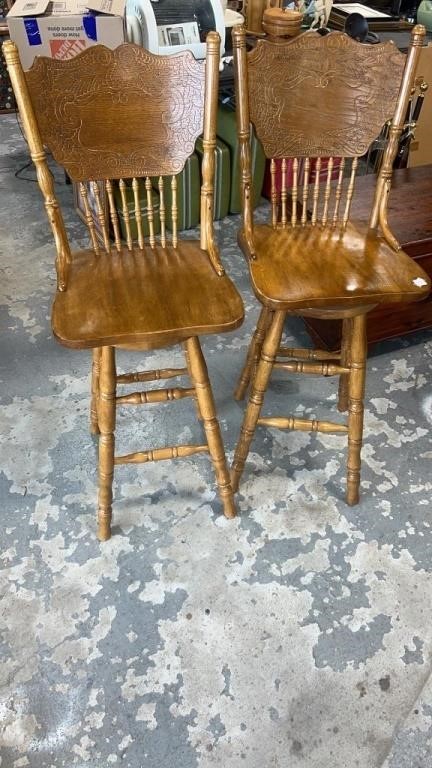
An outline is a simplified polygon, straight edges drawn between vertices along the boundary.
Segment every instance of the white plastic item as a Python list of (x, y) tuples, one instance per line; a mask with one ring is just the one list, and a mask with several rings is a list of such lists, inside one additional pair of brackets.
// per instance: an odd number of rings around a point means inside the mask
[(226, 28), (231, 28), (237, 25), (244, 24), (244, 17), (239, 13), (230, 9), (226, 9), (224, 13), (224, 23)]
[(138, 17), (134, 14), (128, 14), (126, 17), (126, 26), (127, 40), (138, 45), (142, 45), (143, 44), (141, 23)]
[[(157, 25), (155, 14), (151, 0), (127, 0), (126, 7), (126, 22), (128, 38), (134, 41), (137, 37), (136, 24), (131, 20), (135, 17), (139, 22), (141, 29), (141, 44), (151, 52), (162, 55), (175, 54), (185, 50), (190, 50), (197, 59), (204, 59), (206, 54), (205, 42), (199, 40), (197, 25), (187, 20), (182, 14), (180, 1), (178, 4), (178, 17), (175, 22), (171, 21), (165, 25)], [(215, 21), (214, 28), (219, 34), (221, 38), (221, 56), (224, 52), (225, 36), (225, 29), (224, 14), (220, 0), (201, 0), (201, 3), (207, 3)], [(183, 42), (176, 43), (177, 39)]]

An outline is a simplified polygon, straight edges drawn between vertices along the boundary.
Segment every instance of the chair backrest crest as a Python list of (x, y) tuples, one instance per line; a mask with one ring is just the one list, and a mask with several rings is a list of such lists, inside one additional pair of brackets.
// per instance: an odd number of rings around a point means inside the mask
[(187, 158), (193, 151), (195, 142), (203, 129), (205, 75), (203, 62), (197, 62), (189, 51), (172, 57), (157, 56), (136, 45), (126, 44), (112, 50), (102, 46), (93, 46), (67, 62), (39, 57), (25, 75), (43, 142), (73, 180), (107, 179), (176, 174), (182, 169)]
[(239, 138), (240, 146), (244, 233), (252, 259), (254, 255), (249, 137), (251, 121), (267, 157), (271, 159), (271, 219), (273, 227), (318, 224), (345, 227), (348, 222), (360, 157), (365, 154), (386, 123), (390, 124), (388, 144), (384, 153), (370, 219), (371, 229), (379, 224), (387, 241), (395, 248), (399, 247), (387, 224), (387, 198), (390, 187), (392, 166), (405, 119), (419, 55), (425, 33), (424, 27), (418, 25), (412, 29), (410, 52), (405, 57), (391, 41), (374, 45), (360, 44), (339, 31), (321, 37), (312, 30), (291, 40), (260, 40), (252, 51), (246, 52), (245, 28), (235, 28), (233, 34)]
[(248, 54), (248, 76), (250, 116), (267, 157), (300, 157), (357, 156), (365, 153), (385, 122), (393, 116), (406, 57), (391, 42), (375, 45), (362, 45), (338, 31), (322, 38), (313, 32), (302, 35), (287, 43), (272, 43), (260, 40), (255, 49)]
[(15, 43), (7, 40), (3, 48), (28, 143), (56, 243), (58, 288), (66, 290), (71, 251), (44, 151), (46, 146), (57, 161), (77, 184), (93, 249), (97, 255), (102, 248), (110, 254), (112, 233), (116, 251), (122, 251), (118, 210), (123, 219), (127, 249), (172, 245), (177, 248), (179, 208), (177, 189), (177, 176), (194, 150), (196, 139), (203, 134), (200, 234), (200, 243), (218, 274), (224, 272), (214, 240), (213, 223), (213, 195), (220, 39), (215, 31), (207, 35), (207, 54), (205, 62), (197, 61), (189, 51), (172, 56), (157, 56), (130, 42), (112, 50), (102, 46), (93, 46), (69, 61), (36, 58), (31, 70), (23, 71)]

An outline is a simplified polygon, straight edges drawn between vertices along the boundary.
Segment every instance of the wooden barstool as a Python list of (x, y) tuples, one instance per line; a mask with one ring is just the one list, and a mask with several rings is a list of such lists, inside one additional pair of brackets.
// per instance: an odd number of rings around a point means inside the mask
[[(259, 40), (255, 49), (247, 54), (244, 29), (236, 28), (233, 33), (239, 139), (241, 146), (241, 178), (243, 217), (238, 244), (247, 258), (253, 290), (263, 307), (235, 393), (236, 399), (243, 399), (252, 378), (250, 395), (232, 467), (232, 486), (236, 491), (257, 425), (283, 429), (346, 434), (348, 439), (347, 503), (357, 504), (359, 496), (367, 344), (366, 335), (366, 314), (377, 305), (421, 300), (431, 289), (426, 273), (401, 250), (388, 226), (386, 213), (392, 167), (404, 121), (425, 29), (417, 25), (412, 32), (411, 45), (407, 58), (391, 42), (364, 46), (338, 31), (323, 37), (311, 31), (293, 40)], [(339, 411), (348, 411), (347, 423), (292, 417), (260, 416), (268, 381), (274, 369), (295, 373), (339, 377)], [(368, 228), (358, 230), (349, 218), (359, 160), (388, 119), (391, 125)], [(324, 350), (287, 349), (280, 345), (286, 315), (343, 320), (343, 338), (341, 352), (332, 354)], [(256, 226), (251, 201), (251, 172), (249, 146), (250, 121), (271, 161), (271, 223)]]
[[(213, 234), (213, 201), (220, 36), (212, 32), (207, 36), (207, 62), (197, 62), (190, 52), (168, 57), (155, 56), (139, 46), (125, 44), (113, 51), (101, 46), (92, 47), (67, 62), (38, 57), (29, 71), (23, 72), (16, 46), (11, 41), (4, 44), (4, 52), (27, 139), (56, 244), (58, 288), (52, 310), (52, 331), (63, 346), (93, 349), (91, 431), (99, 436), (99, 538), (106, 541), (111, 534), (113, 466), (126, 463), (132, 464), (210, 453), (226, 517), (235, 516), (233, 494), (211, 387), (198, 336), (237, 329), (243, 319), (243, 305), (237, 290), (224, 272)], [(194, 396), (207, 439), (202, 444), (173, 446), (114, 456), (116, 406), (133, 406), (177, 400)], [(200, 240), (184, 240), (178, 236), (177, 177), (202, 132), (204, 151), (202, 168)], [(45, 146), (80, 189), (92, 247), (72, 254), (44, 151)], [(185, 367), (116, 375), (115, 349), (152, 350), (179, 343), (185, 351)], [(117, 385), (164, 380), (189, 375), (191, 386), (148, 390), (118, 395)], [(126, 243), (121, 240), (115, 195), (121, 199), (121, 212), (126, 228)], [(155, 183), (159, 193), (158, 237), (153, 188)], [(108, 210), (104, 211), (100, 189), (105, 193)], [(136, 239), (130, 222), (134, 212)], [(97, 231), (90, 206), (96, 210)], [(146, 203), (147, 214), (140, 212)], [(110, 241), (110, 227), (115, 241)]]

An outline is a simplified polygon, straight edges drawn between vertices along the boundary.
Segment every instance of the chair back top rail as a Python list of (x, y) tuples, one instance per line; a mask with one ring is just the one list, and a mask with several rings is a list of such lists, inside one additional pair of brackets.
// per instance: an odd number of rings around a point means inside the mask
[(234, 28), (233, 37), (241, 166), (244, 231), (251, 255), (254, 256), (249, 139), (249, 126), (251, 121), (267, 157), (271, 159), (271, 219), (273, 227), (322, 224), (346, 225), (349, 218), (359, 157), (365, 154), (385, 123), (390, 122), (389, 141), (383, 159), (370, 221), (371, 228), (380, 225), (384, 235), (393, 247), (399, 247), (387, 226), (386, 209), (392, 165), (403, 126), (425, 30), (419, 25), (413, 28), (408, 56), (401, 53), (392, 42), (370, 45), (360, 44), (341, 32), (334, 32), (323, 37), (311, 31), (291, 40), (259, 40), (252, 51), (246, 52), (245, 28)]
[[(178, 206), (176, 177), (194, 150), (196, 139), (203, 133), (203, 152), (201, 198), (201, 245), (208, 253), (217, 273), (224, 274), (214, 240), (212, 216), (220, 38), (215, 31), (207, 35), (206, 62), (197, 61), (189, 51), (172, 56), (157, 56), (134, 44), (126, 43), (113, 50), (97, 45), (66, 61), (37, 57), (29, 71), (23, 71), (15, 44), (8, 40), (3, 48), (27, 139), (56, 243), (58, 288), (65, 291), (71, 251), (44, 151), (45, 146), (78, 186), (93, 248), (97, 254), (100, 250), (100, 239), (105, 250), (110, 251), (110, 231), (113, 236), (116, 251), (121, 250), (118, 210), (122, 211), (128, 249), (144, 247), (146, 240), (152, 248), (156, 246), (153, 188), (157, 190), (159, 198), (158, 223), (161, 247), (178, 244)], [(130, 223), (132, 216), (136, 224), (135, 243)], [(101, 190), (108, 204), (103, 202)], [(171, 234), (167, 238), (167, 225)]]

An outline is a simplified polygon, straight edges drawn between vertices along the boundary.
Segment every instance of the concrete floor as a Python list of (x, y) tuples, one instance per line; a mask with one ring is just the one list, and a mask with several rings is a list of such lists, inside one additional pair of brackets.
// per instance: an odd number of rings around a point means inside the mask
[[(1, 768), (39, 768), (123, 766), (130, 768), (301, 768), (427, 768), (432, 765), (432, 686), (429, 678), (432, 635), (431, 381), (432, 341), (427, 332), (376, 347), (369, 364), (361, 505), (351, 509), (344, 504), (344, 439), (339, 437), (258, 430), (238, 498), (240, 516), (232, 522), (221, 517), (210, 468), (206, 457), (116, 470), (114, 537), (102, 547), (95, 539), (96, 447), (87, 430), (89, 353), (67, 351), (53, 340), (48, 319), (54, 286), (53, 247), (36, 184), (13, 177), (27, 157), (14, 116), (0, 117), (0, 266), (2, 278), (1, 335), (0, 481), (2, 557), (0, 725)], [(208, 339), (205, 348), (227, 449), (231, 458), (244, 408), (232, 400), (232, 391), (258, 311), (249, 290), (245, 265), (235, 244), (236, 218), (218, 224), (218, 235), (227, 269), (243, 293), (248, 319), (237, 333)], [(200, 433), (191, 403), (122, 412), (118, 420), (119, 447), (137, 448), (177, 440), (187, 441)], [(269, 413), (282, 403), (286, 413), (313, 414), (318, 395), (324, 412), (335, 404), (335, 382), (280, 377), (273, 381), (265, 408)], [(119, 356), (121, 369), (172, 364), (179, 356), (173, 349), (146, 358)], [(74, 242), (80, 243), (84, 233), (72, 209), (72, 192), (55, 169)], [(307, 340), (300, 322), (292, 321), (286, 332), (296, 346)]]

